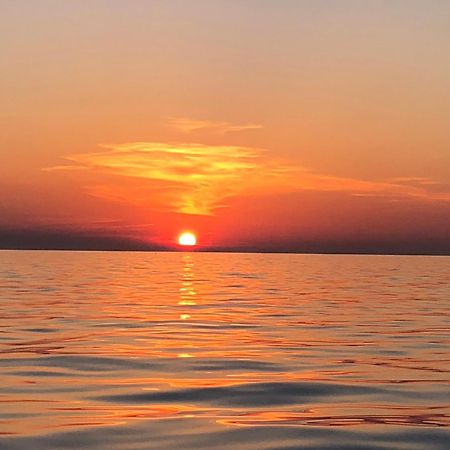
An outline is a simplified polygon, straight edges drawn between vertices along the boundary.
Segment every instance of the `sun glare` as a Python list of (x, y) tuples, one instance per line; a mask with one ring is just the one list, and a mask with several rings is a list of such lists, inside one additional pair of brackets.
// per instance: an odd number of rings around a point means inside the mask
[(195, 246), (197, 242), (197, 238), (196, 237), (193, 233), (189, 232), (184, 232), (178, 236), (178, 244), (184, 246)]

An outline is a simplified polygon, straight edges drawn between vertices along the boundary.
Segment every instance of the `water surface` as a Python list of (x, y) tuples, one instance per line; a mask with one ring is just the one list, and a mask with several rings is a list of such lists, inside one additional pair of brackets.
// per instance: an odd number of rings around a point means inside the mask
[(335, 256), (180, 253), (25, 252), (1, 251), (0, 262), (0, 449), (198, 449), (203, 448), (264, 449), (448, 449), (450, 444), (450, 304), (450, 257)]

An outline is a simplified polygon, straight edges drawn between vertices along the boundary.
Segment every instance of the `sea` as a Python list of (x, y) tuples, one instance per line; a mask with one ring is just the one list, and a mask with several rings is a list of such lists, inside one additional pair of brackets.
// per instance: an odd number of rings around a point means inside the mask
[(344, 450), (449, 450), (450, 442), (450, 257), (212, 253), (192, 252), (132, 252), (0, 251), (0, 450), (128, 449)]

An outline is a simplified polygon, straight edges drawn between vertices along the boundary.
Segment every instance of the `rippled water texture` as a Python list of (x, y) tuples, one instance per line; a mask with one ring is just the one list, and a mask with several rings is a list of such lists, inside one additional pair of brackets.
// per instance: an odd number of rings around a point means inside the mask
[(450, 257), (402, 257), (173, 253), (22, 252), (0, 251), (0, 449), (226, 449), (450, 449), (449, 331)]

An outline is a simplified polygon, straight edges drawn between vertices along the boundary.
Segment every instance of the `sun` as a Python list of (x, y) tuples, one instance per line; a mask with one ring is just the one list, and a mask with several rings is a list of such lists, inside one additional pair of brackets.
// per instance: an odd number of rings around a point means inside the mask
[(178, 240), (178, 244), (182, 246), (195, 246), (197, 242), (197, 239), (195, 235), (191, 232), (184, 232), (179, 235)]

